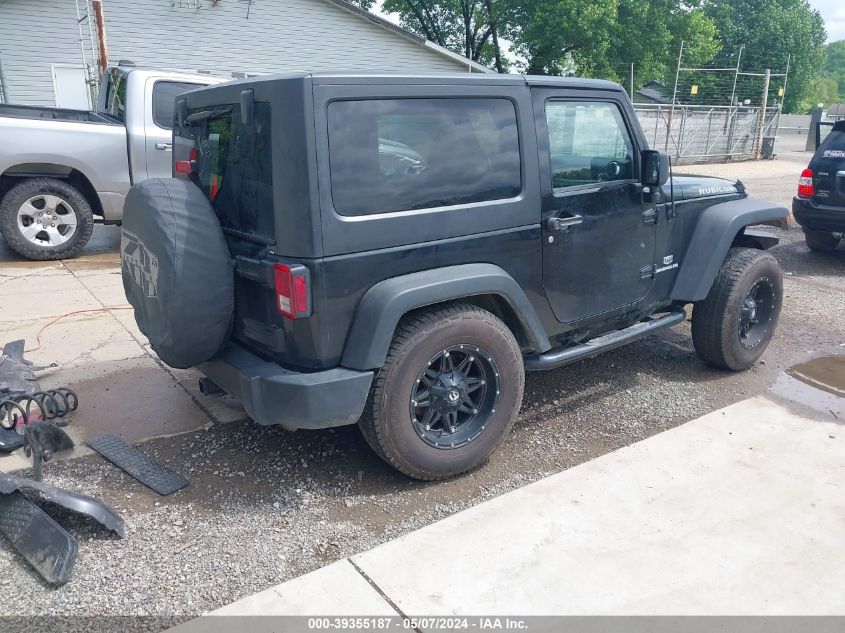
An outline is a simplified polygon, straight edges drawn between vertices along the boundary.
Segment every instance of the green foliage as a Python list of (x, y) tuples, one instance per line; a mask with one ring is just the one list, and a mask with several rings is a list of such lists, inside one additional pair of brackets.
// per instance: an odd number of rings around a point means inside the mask
[(504, 0), (503, 15), (508, 26), (507, 36), (513, 45), (513, 50), (526, 61), (524, 70), (529, 74), (550, 74), (555, 75), (579, 73), (586, 75), (598, 75), (611, 47), (611, 39), (616, 25), (615, 21), (620, 0), (605, 0), (601, 2), (586, 2), (582, 0)]
[[(788, 56), (791, 66), (784, 110), (796, 111), (823, 91), (829, 97), (835, 80), (839, 90), (845, 90), (845, 41), (830, 44), (825, 82), (819, 82), (825, 58), (825, 31), (821, 16), (804, 0), (381, 0), (382, 10), (398, 14), (402, 25), (434, 42), (505, 73), (509, 68), (533, 74), (575, 75), (608, 78), (627, 84), (632, 62), (638, 86), (656, 78), (672, 86), (680, 43), (684, 41), (684, 66), (706, 66), (717, 56), (727, 59), (727, 68), (735, 64), (737, 51), (743, 46), (742, 69), (759, 72), (769, 67), (774, 74), (785, 71)], [(742, 92), (758, 95), (760, 79), (739, 79)], [(368, 10), (380, 0), (351, 0)], [(783, 85), (775, 79), (770, 97)], [(707, 81), (718, 82), (716, 78), (701, 80), (703, 89)], [(509, 43), (500, 47), (498, 37)], [(699, 100), (709, 98), (702, 90)], [(511, 60), (503, 53), (510, 50)]]
[(803, 103), (813, 95), (825, 58), (825, 44), (826, 34), (822, 17), (806, 0), (706, 0), (703, 8), (706, 15), (714, 21), (723, 50), (737, 50), (744, 45), (742, 68), (758, 71), (768, 68), (775, 72), (784, 72), (790, 58), (790, 75), (784, 103), (784, 111), (791, 112), (801, 111)]

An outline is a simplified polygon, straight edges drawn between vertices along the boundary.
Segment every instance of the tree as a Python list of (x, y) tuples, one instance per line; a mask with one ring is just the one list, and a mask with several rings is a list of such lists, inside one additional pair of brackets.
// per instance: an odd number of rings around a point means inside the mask
[(524, 70), (529, 74), (569, 75), (577, 71), (581, 74), (599, 74), (600, 62), (608, 52), (620, 0), (606, 0), (599, 2), (584, 0), (503, 0), (503, 14), (507, 27), (507, 33), (515, 52), (526, 61)]
[(603, 60), (596, 60), (595, 66), (600, 76), (627, 83), (632, 63), (640, 85), (654, 79), (670, 83), (674, 76), (680, 45), (684, 41), (684, 65), (703, 65), (710, 61), (719, 49), (714, 23), (706, 17), (701, 9), (679, 0), (652, 0), (645, 2), (638, 0), (620, 0), (609, 48)]
[(742, 68), (759, 73), (768, 68), (775, 72), (784, 72), (789, 58), (790, 72), (783, 110), (790, 112), (802, 111), (807, 101), (812, 99), (825, 59), (825, 46), (826, 34), (822, 17), (806, 0), (706, 0), (703, 6), (705, 14), (715, 23), (719, 39), (724, 50), (737, 50), (744, 45)]
[[(507, 63), (502, 54), (499, 42), (501, 0), (383, 0), (382, 9), (390, 13), (397, 13), (403, 26), (433, 42), (460, 54), (472, 60), (495, 68), (499, 72), (507, 72)], [(374, 0), (351, 0), (368, 11), (374, 5)]]
[(509, 0), (504, 11), (509, 27), (508, 33), (516, 51), (527, 60), (527, 72), (533, 74), (573, 74), (611, 79), (627, 83), (631, 63), (643, 83), (651, 79), (666, 79), (675, 66), (681, 40), (685, 40), (686, 59), (700, 64), (709, 61), (719, 48), (713, 23), (695, 4), (681, 0), (604, 0)]
[[(824, 68), (823, 79), (827, 84), (828, 88), (828, 94), (826, 99), (821, 99), (822, 102), (827, 103), (834, 102), (830, 98), (837, 101), (845, 101), (845, 39), (830, 43), (827, 47), (827, 60)], [(831, 89), (831, 84), (835, 84), (836, 89)]]

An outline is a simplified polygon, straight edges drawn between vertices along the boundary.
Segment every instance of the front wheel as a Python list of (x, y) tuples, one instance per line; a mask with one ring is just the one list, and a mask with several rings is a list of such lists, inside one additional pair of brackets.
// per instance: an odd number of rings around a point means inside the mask
[(395, 468), (412, 477), (425, 480), (445, 479), (477, 467), (499, 446), (512, 426), (521, 404), (525, 379), (521, 351), (512, 333), (502, 321), (486, 310), (467, 304), (454, 304), (421, 311), (407, 317), (399, 325), (384, 366), (375, 379), (360, 427), (365, 438), (377, 454)]
[(93, 213), (90, 204), (81, 192), (66, 181), (50, 178), (34, 178), (24, 180), (10, 189), (0, 203), (0, 232), (13, 250), (24, 257), (35, 260), (51, 260), (71, 258), (77, 255), (89, 240), (93, 231)]
[(710, 364), (719, 368), (737, 371), (749, 368), (760, 358), (772, 339), (781, 310), (783, 294), (783, 281), (781, 271), (776, 259), (770, 253), (750, 248), (731, 248), (706, 298), (694, 304), (692, 320), (692, 335), (694, 346), (700, 357)]

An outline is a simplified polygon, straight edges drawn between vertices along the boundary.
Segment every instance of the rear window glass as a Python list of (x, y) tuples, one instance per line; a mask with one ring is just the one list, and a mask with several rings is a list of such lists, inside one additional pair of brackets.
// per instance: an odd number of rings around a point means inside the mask
[(845, 131), (833, 130), (827, 136), (819, 147), (818, 156), (829, 158), (834, 158), (845, 159)]
[(354, 216), (505, 199), (517, 196), (522, 188), (516, 114), (513, 103), (505, 99), (396, 99), (378, 100), (334, 101), (328, 107), (331, 185), (334, 206), (339, 214)]
[(210, 201), (223, 228), (272, 240), (274, 236), (270, 107), (269, 103), (255, 102), (253, 122), (244, 126), (241, 121), (240, 105), (214, 107), (212, 116), (192, 123), (190, 127), (182, 128), (182, 134), (188, 133), (193, 139), (197, 152), (196, 163), (191, 177)]
[(158, 81), (154, 84), (152, 96), (152, 114), (154, 123), (158, 126), (165, 129), (171, 129), (173, 124), (175, 99), (179, 94), (201, 87), (201, 84), (163, 81)]
[(101, 113), (125, 123), (126, 107), (126, 75), (118, 69), (110, 69), (109, 76), (106, 85), (106, 92)]

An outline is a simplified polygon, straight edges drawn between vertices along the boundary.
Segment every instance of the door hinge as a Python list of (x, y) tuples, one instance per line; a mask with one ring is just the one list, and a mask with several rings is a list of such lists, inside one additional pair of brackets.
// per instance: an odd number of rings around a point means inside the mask
[(648, 265), (640, 269), (641, 275), (641, 279), (647, 279), (654, 278), (655, 271), (655, 267), (652, 263), (652, 265)]
[(657, 212), (656, 208), (652, 208), (648, 209), (642, 213), (643, 222), (647, 224), (657, 224)]

